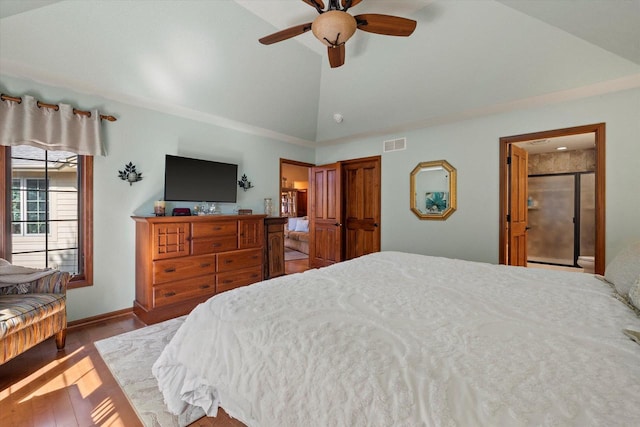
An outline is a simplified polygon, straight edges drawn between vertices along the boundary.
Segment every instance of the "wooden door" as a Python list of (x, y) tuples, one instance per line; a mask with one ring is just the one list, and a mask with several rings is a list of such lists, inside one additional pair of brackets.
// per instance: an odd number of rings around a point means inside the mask
[(510, 189), (509, 198), (508, 243), (509, 244), (508, 257), (508, 265), (523, 266), (527, 267), (527, 216), (528, 178), (528, 152), (510, 143), (509, 168)]
[(380, 222), (381, 184), (381, 159), (379, 155), (375, 157), (343, 162), (342, 171), (342, 186), (345, 232), (344, 238), (345, 254), (344, 259), (352, 259), (363, 255), (380, 251)]
[(312, 268), (327, 266), (343, 260), (342, 243), (341, 179), (341, 166), (339, 162), (334, 164), (312, 167), (310, 173), (310, 195), (311, 199), (310, 210), (309, 263)]

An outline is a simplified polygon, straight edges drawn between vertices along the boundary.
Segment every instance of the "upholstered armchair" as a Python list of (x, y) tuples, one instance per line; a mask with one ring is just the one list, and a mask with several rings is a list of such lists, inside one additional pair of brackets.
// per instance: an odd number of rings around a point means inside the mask
[(66, 310), (66, 291), (70, 276), (67, 272), (56, 271), (50, 274), (28, 283), (0, 287), (0, 364), (4, 363), (41, 342), (55, 335), (56, 346), (60, 351), (65, 345), (67, 321)]

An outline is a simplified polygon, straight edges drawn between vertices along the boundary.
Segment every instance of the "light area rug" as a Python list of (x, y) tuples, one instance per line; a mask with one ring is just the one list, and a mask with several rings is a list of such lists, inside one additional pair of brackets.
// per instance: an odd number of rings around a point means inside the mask
[(175, 333), (185, 320), (184, 316), (95, 342), (96, 348), (127, 397), (145, 427), (172, 427), (185, 426), (205, 415), (201, 409), (193, 409), (179, 417), (168, 412), (156, 380), (151, 371), (152, 366)]
[(285, 261), (295, 260), (306, 259), (308, 258), (308, 255), (298, 251), (288, 248), (285, 247)]

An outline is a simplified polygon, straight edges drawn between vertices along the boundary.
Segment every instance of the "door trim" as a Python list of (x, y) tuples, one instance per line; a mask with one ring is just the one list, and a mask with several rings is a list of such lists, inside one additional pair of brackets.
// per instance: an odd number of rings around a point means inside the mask
[(510, 144), (524, 141), (587, 133), (594, 133), (596, 158), (595, 173), (596, 234), (595, 239), (595, 273), (603, 276), (605, 269), (605, 156), (606, 127), (605, 122), (587, 125), (504, 137), (499, 138), (499, 180), (500, 184), (499, 197), (499, 264), (507, 264), (507, 253), (506, 249), (508, 236), (507, 229), (507, 223), (509, 187), (507, 160)]

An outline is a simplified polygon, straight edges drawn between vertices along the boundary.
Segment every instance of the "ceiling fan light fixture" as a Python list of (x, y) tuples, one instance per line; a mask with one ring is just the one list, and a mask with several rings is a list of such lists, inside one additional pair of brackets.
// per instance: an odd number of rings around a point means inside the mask
[(315, 37), (327, 46), (338, 46), (344, 44), (355, 32), (357, 28), (357, 23), (354, 17), (346, 12), (336, 10), (332, 10), (321, 14), (313, 21), (311, 29)]

